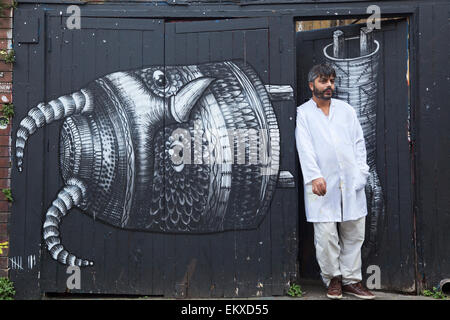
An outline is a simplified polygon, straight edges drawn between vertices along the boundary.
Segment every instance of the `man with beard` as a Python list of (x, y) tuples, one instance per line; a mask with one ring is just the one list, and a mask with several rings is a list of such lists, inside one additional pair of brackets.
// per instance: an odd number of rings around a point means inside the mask
[(307, 221), (314, 224), (314, 240), (317, 261), (320, 267), (322, 280), (327, 287), (327, 296), (332, 299), (342, 299), (342, 292), (364, 299), (372, 299), (376, 296), (362, 286), (361, 263), (361, 250), (365, 234), (365, 218), (367, 214), (365, 187), (369, 173), (369, 167), (366, 162), (366, 150), (363, 132), (354, 109), (347, 103), (332, 97), (335, 86), (336, 73), (332, 67), (326, 64), (320, 64), (312, 67), (308, 75), (309, 86), (312, 93), (312, 98), (297, 108), (295, 138), (304, 181), (304, 195)]

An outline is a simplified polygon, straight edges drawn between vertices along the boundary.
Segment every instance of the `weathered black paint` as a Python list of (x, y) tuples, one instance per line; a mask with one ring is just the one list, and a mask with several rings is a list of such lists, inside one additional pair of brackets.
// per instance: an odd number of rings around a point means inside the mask
[[(103, 28), (107, 22), (112, 27), (118, 18), (129, 24), (119, 36), (114, 36), (105, 31), (99, 31), (109, 42), (122, 40), (121, 53), (111, 60), (105, 59), (105, 49), (91, 41), (88, 33), (71, 33), (61, 27), (67, 5), (47, 4), (36, 8), (31, 3), (61, 3), (53, 0), (25, 0), (15, 9), (14, 28), (16, 61), (14, 68), (14, 101), (16, 108), (16, 119), (22, 118), (31, 106), (53, 97), (63, 90), (67, 92), (114, 69), (140, 67), (151, 56), (152, 62), (164, 63), (166, 52), (154, 48), (163, 48), (163, 31), (154, 37), (151, 30), (146, 31), (153, 41), (142, 51), (139, 35), (151, 19), (160, 20), (162, 31), (166, 26), (164, 18), (181, 20), (262, 17), (269, 17), (269, 83), (277, 84), (296, 83), (294, 20), (367, 17), (366, 9), (369, 4), (379, 4), (383, 17), (405, 15), (408, 19), (409, 40), (390, 38), (400, 45), (408, 42), (410, 52), (410, 150), (404, 150), (405, 125), (386, 127), (397, 132), (400, 140), (385, 143), (401, 150), (391, 149), (385, 158), (398, 163), (398, 179), (411, 174), (410, 196), (399, 188), (396, 219), (384, 229), (402, 241), (392, 238), (384, 245), (389, 247), (389, 254), (378, 259), (380, 265), (386, 265), (387, 282), (395, 289), (406, 290), (411, 284), (411, 262), (416, 270), (417, 291), (423, 286), (435, 286), (441, 278), (450, 277), (449, 250), (449, 164), (449, 110), (446, 106), (450, 100), (448, 86), (450, 68), (448, 62), (449, 6), (447, 1), (287, 1), (277, 2), (241, 1), (240, 5), (232, 3), (194, 3), (187, 5), (178, 1), (176, 5), (108, 3), (103, 5), (82, 5), (83, 20), (90, 16), (94, 29), (97, 22)], [(102, 270), (82, 274), (83, 290), (94, 293), (138, 293), (147, 295), (232, 297), (236, 295), (236, 281), (239, 287), (238, 296), (256, 295), (258, 289), (265, 296), (285, 294), (287, 282), (297, 278), (297, 249), (303, 254), (302, 244), (298, 242), (302, 229), (297, 227), (297, 207), (302, 208), (303, 203), (298, 201), (298, 189), (277, 189), (268, 222), (255, 231), (224, 232), (210, 237), (206, 242), (202, 235), (191, 236), (133, 233), (104, 226), (81, 214), (72, 214), (65, 222), (68, 239), (78, 239), (71, 244), (76, 249), (87, 248), (106, 262)], [(52, 200), (62, 183), (54, 168), (57, 168), (58, 126), (49, 127), (33, 136), (25, 161), (34, 164), (20, 174), (12, 169), (12, 189), (15, 200), (10, 221), (10, 269), (14, 257), (23, 257), (22, 270), (16, 268), (10, 270), (20, 298), (39, 298), (46, 292), (64, 292), (67, 276), (64, 269), (55, 264), (42, 247), (41, 226), (44, 207)], [(280, 170), (289, 170), (298, 180), (299, 170), (293, 135), (295, 124), (295, 105), (289, 102), (278, 102), (274, 108), (281, 127), (282, 160)], [(406, 276), (398, 278), (397, 267), (406, 256), (408, 264)], [(36, 29), (18, 28), (25, 20), (37, 23), (39, 40), (35, 40)], [(27, 255), (36, 255), (36, 266), (27, 268)], [(210, 56), (223, 54), (219, 46), (211, 46)], [(410, 239), (414, 245), (414, 256), (401, 250), (409, 247)], [(63, 46), (64, 41), (85, 42), (79, 46)], [(221, 37), (214, 33), (209, 40), (222, 44)], [(73, 59), (67, 63), (61, 58), (65, 54)], [(147, 255), (142, 247), (143, 242), (152, 255)], [(30, 153), (36, 159), (46, 160), (31, 162)], [(396, 68), (396, 60), (386, 61)], [(13, 133), (17, 128), (18, 122), (13, 121)], [(397, 113), (399, 121), (406, 115)], [(254, 289), (260, 281), (263, 288)], [(396, 256), (393, 265), (389, 259)], [(403, 64), (405, 57), (398, 57)]]
[(418, 282), (429, 287), (438, 285), (441, 279), (450, 278), (450, 235), (448, 231), (450, 226), (450, 166), (449, 162), (450, 154), (450, 127), (449, 123), (450, 115), (449, 103), (450, 99), (450, 65), (449, 61), (450, 45), (448, 38), (450, 31), (450, 4), (445, 4), (421, 6), (414, 18), (414, 33), (416, 37), (413, 43), (414, 54), (413, 60), (417, 66), (417, 74), (420, 75), (411, 90), (412, 99), (415, 103), (413, 123), (414, 140), (413, 151), (415, 156), (414, 169), (415, 199), (417, 254)]

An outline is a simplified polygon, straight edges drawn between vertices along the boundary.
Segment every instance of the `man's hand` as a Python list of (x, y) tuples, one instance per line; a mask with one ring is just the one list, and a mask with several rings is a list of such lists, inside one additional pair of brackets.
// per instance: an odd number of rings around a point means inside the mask
[(317, 195), (320, 196), (324, 196), (326, 193), (326, 182), (324, 178), (317, 178), (312, 181), (312, 192)]

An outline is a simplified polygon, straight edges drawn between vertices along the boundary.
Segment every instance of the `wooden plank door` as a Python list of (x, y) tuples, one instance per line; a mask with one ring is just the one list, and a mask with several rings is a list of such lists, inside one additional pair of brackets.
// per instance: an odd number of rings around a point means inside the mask
[[(18, 218), (12, 221), (12, 242), (23, 260), (32, 259), (28, 268), (32, 268), (33, 273), (13, 270), (12, 275), (18, 282), (25, 281), (39, 282), (39, 288), (35, 287), (33, 296), (45, 293), (68, 292), (93, 293), (151, 294), (160, 292), (161, 281), (157, 276), (154, 280), (151, 234), (127, 231), (125, 225), (115, 225), (87, 210), (72, 208), (60, 219), (59, 230), (55, 231), (43, 226), (49, 219), (49, 212), (71, 175), (80, 157), (96, 159), (85, 167), (92, 175), (92, 183), (95, 179), (96, 172), (103, 176), (97, 180), (99, 185), (110, 189), (119, 182), (113, 180), (123, 172), (133, 172), (122, 164), (123, 147), (110, 139), (118, 133), (111, 130), (123, 130), (115, 126), (96, 127), (94, 119), (99, 115), (87, 114), (70, 122), (60, 120), (48, 124), (29, 137), (25, 152), (26, 156), (22, 173), (17, 173), (14, 167), (13, 179), (17, 190), (29, 190), (23, 195), (19, 191), (17, 205), (14, 209)], [(18, 61), (24, 68), (17, 68), (17, 80), (30, 75), (29, 86), (39, 92), (38, 97), (23, 102), (20, 97), (29, 99), (34, 96), (22, 94), (16, 101), (18, 110), (16, 125), (30, 110), (41, 102), (54, 101), (59, 107), (67, 105), (59, 97), (77, 92), (82, 88), (95, 88), (106, 75), (121, 71), (139, 70), (148, 65), (160, 66), (164, 70), (164, 24), (162, 20), (150, 19), (118, 19), (99, 17), (81, 17), (81, 29), (67, 29), (65, 17), (60, 16), (58, 12), (48, 12), (45, 17), (41, 12), (39, 42), (34, 48), (27, 49), (32, 44), (19, 47)], [(67, 289), (67, 263), (62, 255), (51, 256), (49, 241), (44, 241), (49, 232), (54, 236), (59, 235), (61, 242), (68, 251), (81, 258), (93, 261), (95, 265), (81, 268), (81, 288)], [(109, 96), (120, 96), (126, 102), (128, 88), (116, 89), (110, 82), (111, 94), (85, 96), (83, 104), (87, 105), (90, 98), (95, 100), (93, 110), (102, 108), (101, 102)], [(60, 134), (67, 129), (74, 132), (89, 131), (81, 134), (82, 143), (65, 139)], [(86, 147), (93, 146), (92, 150), (68, 152), (65, 143)], [(110, 213), (108, 200), (98, 206), (107, 217)], [(90, 190), (92, 198), (101, 197), (101, 192)], [(27, 20), (18, 18), (16, 23), (21, 24)], [(69, 168), (69, 176), (63, 177), (66, 168)], [(40, 52), (41, 61), (34, 57)], [(108, 117), (112, 120), (117, 114), (112, 114)], [(20, 79), (15, 86), (23, 85)], [(27, 58), (25, 52), (34, 56)], [(63, 123), (70, 126), (64, 130)], [(130, 140), (137, 139), (129, 134)]]
[[(81, 88), (91, 81), (101, 78), (109, 74), (120, 71), (140, 70), (150, 65), (164, 67), (164, 21), (155, 19), (121, 19), (98, 17), (81, 18), (81, 30), (66, 30), (57, 15), (49, 17), (49, 35), (52, 40), (50, 49), (47, 55), (48, 67), (47, 75), (49, 80), (48, 96), (53, 97), (63, 92), (72, 92)], [(148, 233), (130, 231), (127, 227), (108, 223), (92, 215), (88, 210), (83, 213), (74, 209), (75, 213), (67, 216), (61, 228), (65, 245), (80, 256), (94, 262), (94, 266), (81, 268), (81, 292), (128, 294), (159, 294), (161, 284), (153, 268), (153, 243), (152, 235)], [(50, 204), (62, 184), (61, 175), (54, 175), (60, 159), (54, 157), (60, 147), (61, 140), (58, 126), (52, 126), (48, 135), (50, 148), (46, 175), (50, 179), (46, 182), (47, 196), (45, 204)], [(43, 291), (66, 291), (66, 266), (56, 262), (47, 254), (43, 254), (43, 258), (41, 287)], [(111, 129), (106, 124), (100, 131), (98, 140), (92, 137), (95, 157), (101, 161), (94, 161), (95, 170), (107, 165), (105, 152), (99, 155), (99, 144), (105, 145), (112, 132), (106, 130), (124, 130), (122, 125), (125, 121), (120, 118), (118, 126), (114, 125)], [(124, 86), (120, 89), (109, 83), (110, 91), (120, 92), (118, 95), (124, 102), (143, 92), (133, 93), (131, 86)], [(133, 160), (136, 164), (138, 155), (136, 142), (139, 138), (129, 127), (123, 137), (132, 141), (134, 151)], [(131, 102), (128, 108), (120, 111), (129, 113), (125, 115), (131, 123), (132, 114), (136, 114)], [(105, 185), (108, 171), (102, 171), (99, 183)], [(112, 149), (120, 148), (123, 141), (118, 140), (109, 147)], [(118, 165), (114, 170), (129, 170), (118, 160)], [(99, 206), (106, 209), (105, 215), (110, 214), (106, 201)], [(128, 176), (126, 183), (135, 178), (135, 173)], [(119, 158), (125, 155), (116, 149)], [(133, 208), (129, 214), (133, 215), (137, 209)], [(136, 115), (136, 121), (143, 120)], [(121, 183), (114, 180), (112, 184)], [(99, 95), (98, 101), (104, 97)], [(116, 171), (115, 178), (120, 175)], [(100, 197), (101, 192), (94, 195)]]
[[(294, 173), (294, 163), (286, 159), (288, 152), (282, 146), (289, 138), (288, 127), (281, 126), (288, 114), (280, 108), (285, 103), (293, 104), (293, 100), (277, 101), (268, 92), (270, 84), (283, 85), (292, 88), (293, 76), (285, 73), (285, 79), (278, 78), (280, 57), (279, 40), (280, 22), (266, 18), (249, 19), (229, 19), (191, 22), (177, 21), (166, 23), (165, 45), (166, 73), (171, 68), (188, 68), (191, 77), (206, 77), (214, 78), (199, 109), (190, 119), (191, 132), (203, 132), (202, 148), (209, 145), (224, 157), (231, 156), (232, 164), (192, 164), (183, 168), (192, 172), (182, 177), (193, 177), (196, 184), (203, 187), (206, 198), (206, 214), (221, 216), (223, 232), (179, 234), (169, 237), (159, 235), (164, 244), (165, 259), (164, 278), (175, 285), (165, 295), (204, 297), (231, 297), (268, 296), (283, 293), (288, 284), (290, 275), (295, 273), (296, 251), (286, 248), (290, 233), (295, 234), (296, 218), (288, 208), (296, 208), (295, 198), (289, 205), (282, 200), (295, 193), (295, 188), (280, 189), (277, 179), (280, 170), (287, 169)], [(246, 154), (244, 163), (238, 163), (237, 140), (233, 140), (231, 132), (241, 130), (245, 133), (253, 129), (265, 129), (269, 136), (271, 157), (281, 159), (284, 167), (277, 165), (274, 174), (263, 177), (259, 174), (259, 166), (249, 164), (249, 153), (254, 152), (258, 143), (242, 140)], [(170, 181), (173, 169), (169, 166), (166, 172), (166, 190), (172, 190), (177, 180)], [(208, 134), (221, 129), (225, 130), (223, 135), (216, 135), (216, 140)], [(195, 120), (200, 122), (199, 131), (193, 130)], [(204, 169), (205, 181), (197, 179)], [(270, 78), (274, 69), (275, 76)], [(280, 134), (286, 141), (280, 140)]]

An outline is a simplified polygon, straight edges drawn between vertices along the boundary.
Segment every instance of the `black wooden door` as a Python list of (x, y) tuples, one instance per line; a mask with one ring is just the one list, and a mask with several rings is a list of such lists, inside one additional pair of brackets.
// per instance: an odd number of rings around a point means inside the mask
[[(160, 19), (137, 19), (94, 17), (82, 17), (80, 30), (67, 29), (66, 18), (54, 11), (31, 10), (16, 15), (16, 25), (33, 20), (37, 29), (25, 28), (17, 46), (18, 65), (14, 85), (30, 93), (19, 95), (16, 88), (17, 116), (13, 132), (29, 132), (25, 139), (17, 137), (15, 165), (19, 164), (21, 143), (26, 143), (22, 172), (13, 169), (13, 189), (17, 190), (11, 225), (11, 275), (22, 297), (37, 297), (42, 294), (67, 292), (109, 294), (134, 294), (185, 297), (235, 297), (279, 295), (284, 293), (292, 276), (296, 275), (296, 187), (289, 178), (278, 181), (279, 174), (295, 176), (295, 163), (288, 158), (293, 155), (294, 102), (292, 98), (293, 69), (281, 64), (282, 60), (294, 62), (292, 43), (284, 43), (278, 38), (281, 33), (294, 35), (283, 30), (281, 18), (242, 19), (167, 23)], [(244, 164), (206, 164), (174, 163), (170, 157), (175, 150), (174, 129), (184, 129), (184, 134), (195, 133), (194, 120), (199, 120), (212, 134), (221, 129), (251, 129), (265, 133), (252, 144), (248, 137), (244, 138)], [(200, 136), (200, 148), (208, 153), (207, 145), (215, 145), (212, 152), (226, 154), (231, 161), (237, 160), (231, 149), (238, 140), (230, 140), (229, 131), (224, 134)], [(265, 139), (271, 174), (261, 174), (261, 162), (249, 163), (251, 152), (258, 152), (261, 139)], [(67, 288), (67, 266), (80, 265), (80, 288)], [(43, 129), (27, 129), (27, 113), (35, 127)]]
[[(312, 97), (307, 81), (308, 70), (315, 64), (325, 62), (332, 63), (341, 79), (336, 84), (336, 97), (350, 103), (356, 110), (364, 132), (371, 175), (366, 189), (366, 193), (369, 213), (366, 220), (366, 238), (363, 248), (363, 278), (369, 275), (365, 273), (369, 265), (380, 266), (382, 287), (415, 291), (412, 196), (411, 171), (411, 158), (408, 132), (409, 128), (408, 71), (408, 25), (406, 19), (382, 21), (381, 29), (373, 31), (373, 37), (378, 43), (372, 41), (373, 47), (365, 54), (360, 54), (360, 31), (366, 25), (354, 25), (301, 32), (297, 33), (297, 52), (298, 106)], [(299, 228), (300, 236), (300, 273), (303, 278), (318, 278), (319, 268), (316, 261), (313, 240), (313, 225), (307, 222), (302, 209)], [(343, 49), (345, 54), (341, 60), (333, 58), (333, 35), (336, 30), (343, 30), (345, 40)], [(299, 187), (301, 197), (304, 191)]]
[[(205, 96), (200, 102), (201, 108), (195, 111), (186, 127), (192, 134), (203, 133), (202, 147), (212, 146), (210, 153), (220, 154), (223, 162), (219, 164), (189, 164), (184, 166), (182, 179), (168, 166), (165, 171), (165, 185), (166, 193), (173, 189), (176, 184), (187, 179), (197, 186), (193, 193), (208, 194), (205, 198), (207, 214), (222, 215), (224, 232), (196, 232), (193, 228), (188, 234), (156, 235), (155, 240), (164, 243), (166, 255), (162, 261), (165, 279), (174, 285), (166, 288), (166, 295), (199, 297), (203, 296), (222, 297), (266, 296), (283, 294), (289, 281), (290, 274), (295, 274), (295, 255), (285, 246), (286, 236), (290, 233), (295, 233), (295, 224), (285, 227), (287, 221), (295, 221), (295, 217), (283, 207), (282, 200), (295, 192), (295, 188), (279, 189), (278, 178), (279, 170), (295, 172), (292, 161), (285, 165), (277, 162), (287, 156), (283, 152), (283, 144), (279, 135), (285, 134), (290, 141), (288, 127), (281, 128), (287, 114), (279, 108), (294, 101), (288, 97), (277, 97), (271, 94), (268, 84), (292, 86), (292, 73), (279, 77), (279, 70), (271, 77), (281, 53), (278, 46), (269, 46), (278, 33), (279, 21), (266, 18), (255, 18), (189, 22), (177, 21), (165, 23), (165, 51), (166, 73), (175, 66), (186, 66), (193, 77), (197, 76), (214, 78)], [(269, 143), (268, 150), (276, 171), (262, 177), (259, 172), (261, 167), (247, 163), (259, 142), (254, 144), (248, 138), (232, 137), (232, 133), (242, 132), (245, 136), (248, 131), (261, 129), (268, 134)], [(254, 104), (248, 100), (253, 94), (255, 99), (265, 101), (260, 112), (248, 113)], [(239, 163), (238, 140), (245, 143), (244, 163)], [(198, 160), (194, 150), (197, 137), (193, 136), (193, 159)], [(200, 121), (199, 130), (195, 129), (195, 121)], [(167, 127), (168, 134), (176, 127)], [(292, 201), (289, 206), (296, 207), (296, 201)], [(205, 180), (199, 174), (206, 173)]]
[[(82, 17), (80, 30), (69, 30), (65, 28), (65, 19), (61, 19), (57, 14), (48, 14), (47, 34), (49, 41), (46, 58), (47, 100), (84, 88), (90, 82), (115, 72), (140, 69), (150, 65), (164, 67), (164, 20), (147, 19), (122, 19), (98, 17)], [(64, 218), (60, 232), (63, 244), (69, 252), (94, 262), (94, 267), (81, 268), (81, 282), (80, 292), (137, 294), (158, 293), (162, 293), (162, 284), (152, 262), (159, 253), (153, 251), (154, 244), (150, 234), (129, 231), (103, 223), (101, 219), (74, 208)], [(58, 152), (61, 144), (61, 123), (46, 127), (49, 150), (46, 162), (44, 186), (46, 191), (44, 210), (50, 205), (64, 184), (60, 166), (62, 154)], [(57, 262), (44, 249), (41, 256), (41, 292), (66, 292), (67, 266)], [(94, 157), (106, 158), (105, 152), (99, 157), (99, 148), (95, 148), (96, 139), (92, 138), (94, 145)], [(110, 134), (100, 131), (101, 142), (104, 146)], [(102, 172), (100, 183), (106, 183), (106, 178)], [(116, 141), (110, 149), (119, 147), (120, 141)], [(93, 163), (93, 170), (99, 170), (98, 164)], [(129, 88), (124, 88), (121, 94), (126, 95)], [(100, 161), (100, 166), (105, 166), (105, 161)], [(108, 211), (107, 203), (102, 204)], [(101, 196), (96, 192), (95, 197)], [(76, 155), (69, 155), (70, 159)]]

